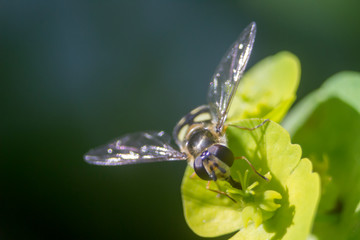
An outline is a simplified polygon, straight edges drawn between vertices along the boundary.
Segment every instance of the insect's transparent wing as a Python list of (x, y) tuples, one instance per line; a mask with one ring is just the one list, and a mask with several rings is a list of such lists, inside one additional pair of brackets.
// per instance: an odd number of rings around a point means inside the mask
[(141, 132), (129, 134), (119, 138), (108, 144), (91, 150), (85, 154), (84, 158), (88, 163), (98, 165), (121, 165), (152, 162), (178, 160), (187, 160), (187, 155), (174, 149), (170, 145), (170, 136), (162, 131), (158, 132), (152, 131), (147, 132)]
[(256, 32), (256, 26), (255, 22), (252, 22), (244, 29), (237, 39), (226, 53), (217, 68), (213, 76), (213, 79), (210, 85), (208, 93), (208, 101), (213, 120), (216, 124), (216, 131), (221, 132), (228, 113), (230, 104), (246, 66), (252, 50)]

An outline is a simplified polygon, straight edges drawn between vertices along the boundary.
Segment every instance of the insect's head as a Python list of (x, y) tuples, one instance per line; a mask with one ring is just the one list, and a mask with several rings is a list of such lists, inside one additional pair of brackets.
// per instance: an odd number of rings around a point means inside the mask
[(219, 144), (213, 144), (205, 150), (195, 159), (194, 164), (194, 169), (196, 173), (201, 179), (206, 180), (212, 180), (216, 181), (218, 179), (227, 180), (230, 176), (230, 168), (234, 161), (234, 156), (231, 150), (227, 147), (223, 145)]

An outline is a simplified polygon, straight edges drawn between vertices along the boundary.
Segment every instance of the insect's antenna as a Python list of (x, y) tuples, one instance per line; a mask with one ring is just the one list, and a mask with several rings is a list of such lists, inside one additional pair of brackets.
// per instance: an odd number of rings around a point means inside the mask
[(216, 181), (217, 179), (215, 172), (212, 168), (211, 170), (211, 172), (210, 176), (213, 181)]

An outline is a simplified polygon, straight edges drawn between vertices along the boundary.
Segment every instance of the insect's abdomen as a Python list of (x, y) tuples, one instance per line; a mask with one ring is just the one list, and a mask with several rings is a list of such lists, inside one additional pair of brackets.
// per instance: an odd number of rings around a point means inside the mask
[(186, 115), (178, 122), (173, 131), (173, 136), (177, 144), (181, 149), (184, 148), (187, 141), (186, 136), (190, 129), (191, 130), (195, 127), (204, 127), (207, 125), (211, 124), (211, 114), (208, 105), (203, 105), (201, 106), (196, 108)]
[(175, 127), (173, 132), (174, 138), (179, 147), (181, 151), (186, 153), (188, 156), (188, 163), (193, 167), (193, 162), (196, 157), (209, 147), (215, 143), (224, 143), (224, 138), (219, 137), (215, 131), (214, 124), (212, 124), (212, 120), (210, 111), (208, 105), (203, 105), (193, 110), (181, 119)]

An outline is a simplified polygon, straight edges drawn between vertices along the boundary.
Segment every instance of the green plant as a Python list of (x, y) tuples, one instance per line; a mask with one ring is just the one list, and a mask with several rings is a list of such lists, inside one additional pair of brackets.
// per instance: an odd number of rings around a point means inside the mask
[[(231, 170), (232, 177), (243, 185), (243, 190), (233, 188), (226, 182), (217, 181), (209, 187), (228, 193), (236, 202), (222, 195), (218, 196), (205, 188), (206, 182), (197, 177), (191, 177), (193, 170), (188, 166), (183, 179), (182, 188), (183, 203), (186, 221), (192, 230), (200, 236), (213, 237), (236, 232), (231, 239), (305, 239), (309, 236), (320, 239), (347, 239), (359, 239), (360, 183), (359, 179), (360, 173), (359, 151), (360, 137), (360, 77), (358, 73), (346, 72), (334, 76), (320, 89), (302, 101), (286, 118), (284, 125), (292, 135), (292, 141), (301, 145), (291, 144), (289, 133), (278, 124), (283, 118), (294, 101), (300, 75), (300, 65), (298, 59), (289, 52), (281, 52), (258, 63), (245, 74), (231, 106), (227, 122), (232, 124), (250, 128), (259, 125), (266, 117), (272, 121), (260, 128), (250, 131), (229, 126), (226, 131), (229, 146), (236, 156), (244, 156), (251, 161), (253, 166), (270, 180), (268, 182), (258, 176), (244, 160), (236, 160)], [(302, 152), (308, 158), (302, 158)]]
[(321, 88), (309, 95), (290, 112), (284, 124), (291, 134), (294, 141), (302, 145), (304, 154), (312, 159), (314, 169), (321, 176), (321, 198), (314, 225), (313, 234), (317, 239), (360, 239), (360, 125), (360, 74), (355, 72), (341, 72), (328, 79)]

